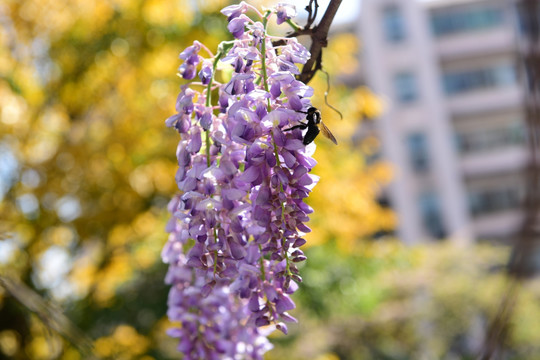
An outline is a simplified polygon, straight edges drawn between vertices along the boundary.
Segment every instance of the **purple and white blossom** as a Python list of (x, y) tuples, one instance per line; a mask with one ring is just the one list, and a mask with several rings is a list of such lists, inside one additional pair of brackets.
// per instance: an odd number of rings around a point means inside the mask
[(201, 44), (196, 40), (193, 45), (185, 49), (179, 56), (179, 58), (184, 60), (184, 63), (180, 66), (178, 70), (182, 77), (189, 80), (193, 79), (195, 77), (196, 71), (197, 66), (200, 60), (200, 56), (198, 54), (201, 48)]
[[(181, 324), (180, 328), (171, 329), (170, 335), (180, 338), (178, 348), (186, 359), (262, 359), (263, 353), (271, 347), (265, 335), (276, 328), (287, 334), (286, 322), (297, 321), (288, 313), (296, 307), (290, 295), (296, 291), (301, 278), (296, 264), (307, 259), (300, 248), (305, 242), (303, 235), (311, 230), (306, 224), (312, 209), (303, 202), (319, 178), (309, 173), (316, 163), (312, 156), (316, 145), (303, 146), (301, 130), (283, 131), (304, 119), (303, 111), (310, 107), (313, 90), (293, 77), (300, 72), (296, 65), (306, 63), (309, 52), (294, 39), (284, 38), (286, 44), (275, 49), (266, 33), (266, 23), (273, 14), (279, 24), (294, 16), (291, 7), (282, 4), (262, 15), (256, 11), (260, 21), (253, 21), (244, 14), (253, 7), (243, 2), (221, 10), (229, 19), (229, 29), (236, 40), (220, 44), (217, 55), (206, 59), (199, 54), (202, 44), (196, 42), (181, 53), (180, 58), (184, 61), (179, 70), (182, 77), (191, 81), (198, 74), (201, 82), (183, 86), (176, 102), (176, 113), (166, 120), (166, 125), (175, 128), (181, 136), (177, 149), (178, 168), (175, 178), (181, 192), (168, 203), (171, 217), (167, 225), (169, 239), (163, 250), (163, 259), (170, 267), (165, 281), (172, 286), (169, 296), (169, 318)], [(217, 84), (213, 79), (218, 61), (231, 67), (234, 73), (225, 84)], [(212, 94), (220, 95), (212, 100)]]
[(275, 6), (275, 10), (277, 17), (277, 24), (279, 25), (288, 20), (296, 16), (297, 12), (296, 13), (296, 8), (294, 5), (283, 3), (279, 3)]
[(227, 6), (221, 10), (221, 13), (227, 16), (229, 22), (233, 19), (239, 16), (244, 13), (249, 9), (249, 5), (243, 1), (240, 4)]

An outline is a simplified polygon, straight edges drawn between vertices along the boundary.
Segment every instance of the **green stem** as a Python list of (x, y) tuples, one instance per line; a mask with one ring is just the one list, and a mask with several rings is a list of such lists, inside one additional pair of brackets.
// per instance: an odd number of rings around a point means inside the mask
[(276, 145), (275, 140), (273, 133), (271, 133), (272, 141), (272, 142), (274, 146), (274, 153), (278, 167), (279, 165), (280, 167), (281, 163), (279, 159), (278, 150)]
[[(262, 66), (262, 72), (264, 87), (266, 92), (269, 92), (269, 88), (267, 79), (266, 58), (266, 37), (267, 33), (266, 33), (268, 21), (268, 19), (271, 13), (270, 11), (267, 11), (263, 19), (264, 34), (262, 40), (261, 48)], [(272, 111), (271, 110), (270, 99), (267, 99), (267, 104), (268, 112)]]
[[(215, 276), (217, 272), (217, 268), (218, 252), (216, 249), (214, 252), (214, 258), (213, 275)], [(217, 237), (217, 230), (218, 229), (214, 228), (214, 241), (216, 244), (218, 240)]]
[[(219, 51), (214, 60), (213, 64), (212, 75), (207, 86), (206, 108), (211, 106), (212, 91), (212, 87), (213, 81), (218, 63), (221, 57), (224, 55), (222, 51)], [(207, 165), (209, 168), (211, 164), (210, 151), (210, 144), (211, 146), (210, 137), (210, 131), (206, 129), (205, 133), (206, 153), (207, 161)]]
[(218, 63), (222, 56), (224, 55), (222, 51), (219, 51), (216, 56), (213, 63), (212, 75), (207, 86), (207, 90), (206, 105), (208, 108), (211, 104), (211, 100), (212, 94), (211, 89), (217, 66)]
[(301, 27), (299, 26), (290, 19), (287, 19), (286, 22), (295, 30), (293, 31), (297, 31), (301, 30)]
[(282, 247), (285, 255), (286, 263), (286, 274), (289, 275), (290, 275), (290, 267), (288, 253), (288, 249), (285, 249), (285, 240), (283, 237), (282, 242)]
[(262, 247), (259, 243), (258, 248), (259, 246), (259, 251), (261, 255), (260, 259), (259, 259), (261, 271), (261, 278), (264, 282), (266, 279), (266, 277), (264, 265), (264, 260), (262, 254)]
[(206, 153), (207, 163), (207, 167), (209, 167), (211, 166), (210, 147), (210, 132), (211, 131), (207, 130), (205, 132)]

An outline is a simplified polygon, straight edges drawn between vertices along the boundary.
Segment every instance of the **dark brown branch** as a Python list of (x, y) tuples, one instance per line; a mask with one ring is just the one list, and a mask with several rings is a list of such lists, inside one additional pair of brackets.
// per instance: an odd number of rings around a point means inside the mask
[[(331, 0), (319, 24), (312, 29), (307, 26), (302, 30), (297, 32), (296, 36), (309, 34), (312, 40), (312, 43), (310, 49), (311, 56), (304, 66), (301, 73), (298, 77), (299, 80), (307, 84), (314, 76), (316, 72), (322, 68), (322, 49), (327, 46), (327, 39), (331, 23), (332, 23), (342, 0)], [(316, 17), (318, 5), (316, 0), (315, 2), (315, 8), (314, 12)], [(310, 0), (310, 9), (313, 2)]]
[[(310, 0), (309, 4), (305, 9), (308, 13), (308, 19), (305, 27), (291, 33), (287, 35), (287, 37), (310, 36), (312, 40), (310, 51), (311, 56), (303, 67), (301, 74), (297, 76), (297, 79), (307, 84), (314, 76), (317, 71), (322, 69), (322, 49), (327, 46), (327, 39), (330, 27), (333, 21), (342, 0), (331, 0), (319, 24), (313, 28), (311, 27), (317, 15), (319, 6), (316, 0)], [(282, 45), (286, 44), (284, 40), (281, 40), (273, 42), (274, 46)]]

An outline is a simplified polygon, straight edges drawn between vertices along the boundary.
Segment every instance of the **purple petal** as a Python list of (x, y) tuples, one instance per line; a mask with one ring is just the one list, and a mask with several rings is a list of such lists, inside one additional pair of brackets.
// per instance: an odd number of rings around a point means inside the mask
[(204, 253), (204, 246), (202, 243), (198, 242), (189, 250), (189, 251), (187, 254), (188, 257), (194, 257), (198, 258), (202, 256)]
[(280, 314), (280, 316), (284, 321), (296, 323), (298, 322), (298, 320), (287, 313), (284, 313)]
[(258, 328), (259, 327), (265, 326), (270, 324), (270, 323), (269, 319), (265, 316), (264, 317), (260, 317), (255, 320), (255, 324)]
[(184, 51), (180, 53), (179, 58), (185, 60), (187, 60), (191, 58), (199, 52), (201, 48), (201, 44), (197, 41), (194, 41), (193, 45), (187, 47)]
[(270, 193), (270, 188), (265, 186), (261, 186), (258, 192), (256, 200), (256, 205), (263, 205), (267, 204), (270, 198), (271, 192)]
[(261, 89), (257, 89), (250, 92), (249, 93), (246, 97), (248, 100), (255, 101), (263, 101), (270, 97), (270, 94), (267, 92)]
[(200, 120), (200, 124), (201, 126), (205, 131), (210, 129), (212, 122), (212, 114), (209, 112), (205, 112), (202, 116)]
[(253, 312), (259, 311), (260, 310), (259, 297), (257, 293), (253, 293), (253, 294), (250, 299), (248, 305), (249, 310)]
[(288, 95), (289, 103), (289, 107), (293, 110), (297, 111), (301, 111), (303, 106), (302, 102), (300, 101), (300, 97), (296, 95), (290, 95), (289, 97)]
[(311, 232), (311, 229), (309, 227), (302, 223), (298, 223), (297, 225), (297, 229), (305, 233), (307, 233)]
[(277, 18), (277, 24), (279, 25), (288, 20), (296, 16), (297, 12), (296, 13), (296, 8), (294, 5), (282, 3), (278, 3), (274, 8), (276, 12)]
[(189, 63), (183, 63), (178, 69), (179, 74), (185, 79), (190, 80), (194, 79), (195, 78), (196, 72), (196, 66), (188, 64)]
[(269, 301), (273, 301), (272, 302), (277, 299), (278, 296), (276, 291), (274, 287), (271, 285), (265, 282), (264, 287), (263, 285), (265, 293)]
[[(287, 140), (284, 133), (277, 128), (274, 128), (273, 130), (274, 140), (276, 145), (282, 147), (287, 143)], [(299, 139), (300, 143), (302, 142)]]
[(289, 61), (285, 58), (281, 56), (278, 58), (279, 70), (282, 71), (286, 71), (296, 75), (300, 73), (298, 67), (293, 63)]
[(278, 296), (278, 300), (276, 302), (276, 311), (280, 314), (293, 309), (296, 307), (294, 303), (290, 298), (288, 295), (283, 294)]
[(253, 166), (248, 168), (242, 173), (238, 176), (235, 178), (239, 181), (247, 183), (250, 183), (257, 179), (259, 175), (260, 171), (258, 167)]
[(196, 126), (192, 130), (191, 138), (188, 144), (187, 149), (189, 152), (193, 154), (198, 153), (201, 148), (202, 144), (202, 141), (200, 131)]
[(242, 259), (244, 258), (246, 254), (246, 250), (244, 247), (233, 240), (228, 238), (228, 242), (232, 257), (235, 259)]
[(253, 212), (253, 218), (256, 220), (259, 225), (264, 226), (270, 223), (271, 219), (271, 212), (259, 206), (256, 206)]
[(273, 82), (270, 88), (270, 94), (271, 94), (273, 99), (274, 99), (278, 98), (281, 94), (281, 92), (280, 83), (276, 81), (277, 82)]
[(166, 119), (165, 123), (167, 127), (171, 127), (180, 119), (181, 115), (179, 114), (175, 114)]
[(290, 168), (293, 168), (296, 163), (296, 157), (288, 151), (286, 150), (282, 150), (281, 155), (282, 155), (286, 165)]
[(265, 155), (266, 161), (269, 167), (275, 167), (277, 163), (277, 161), (274, 152), (269, 148), (265, 153)]
[(245, 196), (246, 194), (246, 192), (238, 189), (232, 188), (228, 189), (222, 189), (222, 193), (223, 197), (229, 200), (239, 200)]
[(235, 18), (246, 12), (248, 8), (246, 3), (242, 2), (239, 4), (231, 5), (226, 7), (221, 10), (221, 13), (228, 17), (229, 22), (230, 21)]
[(287, 139), (287, 141), (284, 147), (288, 150), (292, 151), (301, 149), (305, 147), (305, 146), (301, 140), (297, 139)]
[(282, 322), (281, 322), (277, 324), (276, 323), (276, 328), (281, 331), (286, 335), (288, 334), (288, 328), (286, 324)]
[(259, 260), (260, 256), (261, 256), (259, 251), (258, 246), (257, 246), (253, 244), (248, 247), (247, 252), (245, 259), (248, 263), (252, 264)]
[(238, 170), (231, 160), (225, 159), (222, 158), (220, 163), (219, 167), (223, 172), (226, 176), (230, 176), (235, 174)]
[(243, 15), (239, 15), (241, 16), (235, 18), (230, 21), (227, 27), (230, 32), (232, 33), (235, 38), (239, 38), (244, 34), (245, 28), (245, 23), (247, 22), (247, 18)]
[(198, 74), (200, 79), (201, 79), (201, 82), (205, 85), (209, 84), (210, 81), (212, 77), (212, 66), (211, 64), (207, 64), (205, 63), (201, 69)]
[(312, 178), (308, 175), (310, 174), (305, 174), (297, 181), (298, 185), (302, 186), (306, 186), (312, 184), (313, 182)]
[(189, 118), (186, 117), (186, 115), (184, 115), (176, 122), (175, 126), (176, 130), (181, 134), (184, 134), (188, 132), (190, 128), (190, 122)]

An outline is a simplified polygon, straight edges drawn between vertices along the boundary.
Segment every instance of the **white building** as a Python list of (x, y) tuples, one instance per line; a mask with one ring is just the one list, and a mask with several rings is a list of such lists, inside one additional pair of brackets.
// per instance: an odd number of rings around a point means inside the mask
[(363, 0), (360, 27), (364, 59), (363, 70), (368, 85), (386, 100), (386, 111), (376, 124), (383, 146), (382, 155), (396, 166), (396, 177), (386, 194), (400, 221), (397, 235), (409, 244), (432, 238), (451, 238), (460, 240), (506, 238), (519, 227), (521, 216), (519, 207), (524, 194), (524, 168), (527, 162), (526, 129), (522, 108), (523, 91), (518, 78), (516, 54), (518, 36), (514, 10), (508, 0), (442, 0), (427, 2), (411, 0)]

